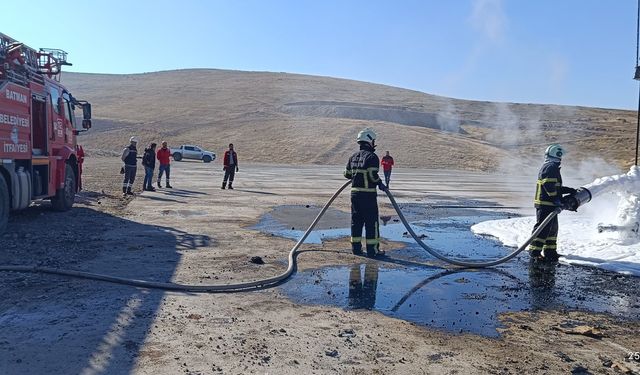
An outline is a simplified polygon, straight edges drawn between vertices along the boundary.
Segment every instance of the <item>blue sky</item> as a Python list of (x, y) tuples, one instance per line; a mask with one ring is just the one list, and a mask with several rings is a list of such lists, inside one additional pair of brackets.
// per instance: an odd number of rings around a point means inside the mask
[(187, 68), (211, 68), (299, 73), (338, 77), (387, 84), (455, 98), (496, 101), (562, 104), (637, 109), (638, 83), (632, 80), (636, 56), (636, 0), (485, 0), (361, 1), (261, 0), (101, 1), (31, 1), (27, 8), (19, 1), (4, 2), (2, 6), (3, 19), (0, 31), (35, 48), (49, 47), (67, 50), (73, 71), (104, 73), (134, 73)]

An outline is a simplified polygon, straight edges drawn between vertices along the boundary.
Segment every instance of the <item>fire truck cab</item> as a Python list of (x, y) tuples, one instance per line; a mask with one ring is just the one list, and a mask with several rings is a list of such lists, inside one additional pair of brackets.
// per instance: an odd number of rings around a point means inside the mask
[[(9, 212), (27, 208), (33, 200), (50, 199), (54, 209), (62, 211), (69, 210), (74, 203), (75, 195), (80, 189), (84, 153), (82, 147), (77, 144), (76, 139), (79, 134), (91, 128), (91, 106), (88, 102), (76, 99), (60, 82), (61, 69), (63, 65), (71, 65), (66, 60), (67, 55), (64, 51), (52, 49), (34, 50), (0, 32), (0, 233), (4, 232), (8, 219)], [(75, 119), (75, 109), (82, 109), (82, 120)]]

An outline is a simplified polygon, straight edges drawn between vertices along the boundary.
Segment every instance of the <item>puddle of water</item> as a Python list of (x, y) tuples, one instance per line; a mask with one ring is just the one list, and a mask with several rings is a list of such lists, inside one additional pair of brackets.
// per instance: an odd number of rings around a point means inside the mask
[[(263, 216), (253, 229), (287, 238), (298, 239), (311, 224), (321, 209), (321, 207), (313, 206), (298, 206), (286, 205), (277, 207)], [(321, 243), (323, 239), (336, 238), (344, 236), (344, 229), (339, 229), (350, 225), (350, 214), (333, 208), (329, 208), (321, 219), (317, 224), (314, 231), (310, 235), (304, 243)]]
[[(461, 259), (469, 258), (478, 259), (492, 259), (506, 254), (507, 250), (500, 244), (474, 235), (469, 231), (470, 226), (482, 220), (506, 217), (506, 214), (493, 214), (489, 216), (484, 213), (478, 216), (460, 216), (412, 221), (411, 225), (418, 236), (429, 246), (437, 250), (444, 255)], [(302, 206), (282, 206), (263, 216), (257, 225), (253, 229), (298, 241), (319, 210)], [(350, 228), (344, 226), (349, 224), (349, 215), (341, 211), (328, 211), (329, 217), (325, 222), (323, 217), (315, 230), (311, 232), (304, 242), (308, 244), (319, 244), (326, 240), (350, 237)], [(381, 225), (379, 231), (382, 238), (392, 241), (406, 243), (408, 247), (414, 247), (424, 253), (410, 236), (401, 222), (396, 222), (396, 216), (386, 216), (387, 225)], [(294, 218), (288, 217), (286, 223), (279, 219), (287, 213), (292, 214)], [(308, 224), (301, 220), (300, 216), (307, 214)], [(299, 226), (290, 228), (295, 219)], [(413, 212), (413, 216), (418, 216), (419, 212)], [(424, 211), (425, 207), (417, 207)], [(343, 227), (331, 227), (340, 225)], [(416, 211), (415, 206), (412, 211)]]
[[(389, 316), (456, 333), (472, 333), (490, 337), (497, 337), (500, 324), (497, 316), (504, 312), (546, 309), (576, 309), (608, 313), (623, 318), (640, 319), (640, 305), (637, 297), (614, 290), (589, 287), (592, 274), (575, 277), (575, 271), (567, 267), (544, 269), (533, 267), (528, 271), (528, 277), (521, 275), (517, 276), (504, 269), (452, 271), (416, 266), (397, 268), (370, 261), (366, 263), (310, 270), (298, 274), (281, 288), (288, 297), (300, 303), (316, 305), (331, 305), (349, 309), (364, 309), (378, 311)], [(577, 279), (580, 285), (573, 285), (569, 282)], [(616, 289), (624, 289), (624, 282)]]
[[(493, 337), (498, 336), (499, 316), (503, 312), (546, 309), (574, 309), (608, 313), (623, 318), (640, 320), (640, 298), (637, 294), (637, 279), (613, 274), (597, 269), (570, 266), (530, 266), (526, 253), (498, 268), (452, 271), (420, 265), (415, 262), (433, 262), (433, 258), (405, 235), (403, 225), (394, 223), (381, 226), (381, 237), (407, 244), (401, 249), (389, 252), (385, 262), (368, 261), (350, 266), (338, 266), (306, 271), (297, 274), (280, 288), (289, 298), (304, 304), (333, 305), (348, 309), (365, 309), (378, 311), (389, 316), (456, 333), (467, 332)], [(475, 236), (470, 230), (470, 226), (480, 221), (502, 217), (507, 214), (483, 214), (476, 216), (461, 216), (411, 222), (418, 235), (426, 234), (425, 242), (445, 255), (459, 258), (494, 259), (511, 251), (492, 239)], [(348, 227), (314, 231), (313, 241), (349, 236)], [(297, 239), (303, 232), (279, 229), (270, 233)]]
[(294, 300), (307, 304), (326, 305), (333, 305), (348, 309), (360, 309), (375, 310), (389, 316), (455, 332), (469, 332), (489, 336), (497, 336), (497, 315), (505, 311), (514, 310), (522, 310), (528, 306), (524, 300), (513, 301), (505, 295), (492, 292), (497, 289), (519, 288), (521, 282), (492, 271), (467, 272), (462, 275), (427, 268), (413, 267), (399, 269), (382, 266), (375, 262), (361, 264), (356, 264), (350, 267), (333, 267), (301, 273), (283, 288), (288, 296)]

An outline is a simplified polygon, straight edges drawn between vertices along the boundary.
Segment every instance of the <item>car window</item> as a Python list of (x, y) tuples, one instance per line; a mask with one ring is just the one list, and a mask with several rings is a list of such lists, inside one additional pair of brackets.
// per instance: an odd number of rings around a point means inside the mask
[(184, 150), (193, 151), (194, 149), (194, 147), (188, 146), (183, 147), (186, 149)]
[(64, 92), (62, 96), (64, 101), (64, 110), (66, 119), (71, 123), (74, 128), (75, 128), (75, 126), (74, 122), (75, 118), (73, 110), (74, 110), (74, 106), (71, 101), (71, 99), (68, 93)]
[(200, 148), (196, 147), (194, 147), (194, 151), (196, 151), (201, 152), (202, 150)]
[(51, 100), (51, 104), (54, 110), (57, 114), (60, 114), (60, 107), (58, 106), (60, 95), (59, 90), (55, 87), (51, 86), (50, 88), (49, 86), (49, 92)]

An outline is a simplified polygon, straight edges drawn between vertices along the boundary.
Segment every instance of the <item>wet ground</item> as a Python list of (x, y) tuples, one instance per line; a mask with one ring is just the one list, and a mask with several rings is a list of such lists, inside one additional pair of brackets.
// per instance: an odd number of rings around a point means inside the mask
[[(468, 332), (491, 337), (498, 336), (501, 326), (498, 316), (503, 312), (546, 310), (577, 310), (606, 313), (621, 318), (640, 319), (640, 299), (636, 293), (640, 279), (591, 268), (566, 265), (530, 264), (527, 254), (522, 254), (513, 260), (498, 267), (472, 270), (454, 269), (435, 259), (413, 242), (395, 216), (382, 214), (381, 236), (395, 245), (380, 262), (363, 258), (348, 266), (334, 266), (308, 270), (299, 273), (281, 287), (287, 296), (297, 302), (313, 305), (332, 305), (351, 310), (364, 309), (378, 311), (386, 315), (423, 325), (456, 333)], [(470, 226), (480, 221), (511, 217), (517, 214), (485, 209), (468, 209), (442, 202), (431, 201), (429, 205), (408, 203), (403, 205), (418, 235), (422, 235), (425, 243), (443, 254), (460, 259), (492, 259), (505, 255), (514, 249), (504, 247), (495, 240), (476, 236), (469, 230)], [(296, 206), (283, 206), (276, 208), (262, 217), (255, 228), (276, 235), (291, 238), (299, 238), (318, 211), (320, 207)], [(315, 243), (348, 236), (349, 213), (331, 209), (306, 242)]]
[[(524, 259), (507, 264), (498, 275), (487, 271), (446, 274), (404, 235), (385, 200), (380, 199), (383, 233), (396, 233), (394, 240), (383, 242), (389, 258), (375, 263), (349, 254), (349, 243), (341, 237), (349, 223), (349, 194), (337, 198), (321, 230), (335, 230), (340, 240), (318, 231), (319, 245), (304, 245), (298, 264), (299, 273), (279, 287), (246, 293), (208, 294), (166, 292), (50, 275), (0, 273), (0, 374), (314, 374), (463, 374), (584, 373), (619, 373), (626, 367), (640, 374), (640, 367), (626, 358), (629, 352), (638, 352), (640, 324), (601, 314), (564, 310), (575, 308), (609, 311), (618, 316), (637, 316), (636, 285), (630, 279), (587, 269), (559, 267), (550, 291), (534, 294)], [(342, 166), (282, 166), (244, 165), (234, 184), (235, 190), (220, 190), (222, 171), (214, 164), (190, 162), (172, 164), (172, 184), (175, 188), (143, 193), (132, 199), (118, 197), (120, 159), (98, 161), (88, 157), (86, 168), (91, 171), (78, 206), (66, 213), (51, 212), (46, 203), (12, 216), (7, 232), (0, 237), (0, 264), (56, 267), (138, 279), (189, 284), (225, 284), (269, 278), (284, 271), (288, 251), (295, 241), (252, 229), (257, 225), (272, 225), (280, 230), (302, 230), (343, 181)], [(516, 179), (522, 184), (508, 188), (522, 194), (504, 194), (503, 180), (487, 174), (454, 171), (398, 169), (391, 186), (405, 213), (430, 245), (457, 255), (478, 256), (459, 249), (478, 248), (477, 253), (496, 254), (505, 250), (484, 239), (470, 238), (467, 232), (472, 221), (505, 216), (525, 202), (524, 214), (530, 214), (531, 177)], [(530, 308), (543, 305), (544, 311), (503, 313), (499, 318), (506, 328), (499, 339), (457, 332), (485, 330), (487, 335), (495, 335), (497, 312)], [(602, 339), (566, 333), (557, 328), (576, 322), (602, 330)], [(261, 256), (265, 264), (251, 263), (252, 256)], [(106, 183), (113, 187), (112, 193), (100, 190)]]

